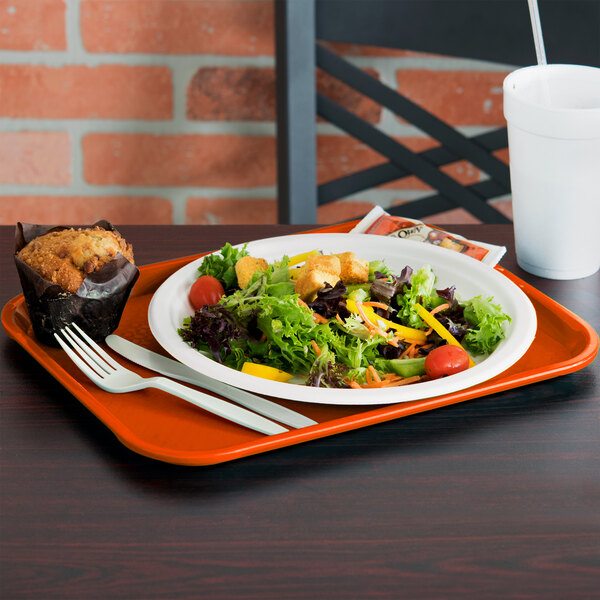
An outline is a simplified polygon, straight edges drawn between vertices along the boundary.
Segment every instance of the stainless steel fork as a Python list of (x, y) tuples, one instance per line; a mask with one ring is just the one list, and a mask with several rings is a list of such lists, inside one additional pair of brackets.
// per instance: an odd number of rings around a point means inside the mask
[(165, 391), (191, 403), (207, 411), (251, 429), (270, 435), (286, 432), (288, 429), (257, 414), (228, 402), (193, 389), (163, 377), (144, 378), (136, 373), (125, 368), (116, 361), (74, 323), (54, 335), (60, 345), (86, 376), (102, 389), (114, 393), (125, 393), (147, 388), (155, 388)]

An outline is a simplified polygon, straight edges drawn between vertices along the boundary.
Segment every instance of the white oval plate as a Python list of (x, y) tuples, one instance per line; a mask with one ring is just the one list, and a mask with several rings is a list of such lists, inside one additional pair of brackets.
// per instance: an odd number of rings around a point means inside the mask
[(440, 396), (470, 387), (494, 377), (510, 367), (524, 354), (534, 339), (536, 328), (536, 313), (527, 296), (513, 283), (497, 271), (472, 258), (444, 248), (412, 241), (375, 235), (373, 234), (310, 234), (275, 237), (249, 243), (247, 249), (252, 256), (265, 258), (269, 262), (315, 249), (328, 254), (352, 251), (360, 258), (368, 260), (383, 260), (391, 270), (398, 273), (408, 264), (416, 270), (428, 263), (437, 275), (436, 288), (441, 289), (455, 285), (458, 300), (467, 300), (478, 295), (492, 297), (512, 319), (506, 330), (506, 336), (493, 353), (470, 369), (447, 378), (395, 388), (377, 389), (326, 389), (272, 381), (245, 374), (215, 362), (192, 348), (180, 338), (177, 331), (185, 318), (194, 312), (188, 301), (188, 291), (198, 276), (198, 267), (204, 258), (193, 261), (169, 277), (155, 293), (149, 307), (149, 323), (151, 331), (161, 346), (180, 362), (205, 375), (249, 391), (276, 397), (314, 403), (349, 405), (374, 405), (404, 402)]

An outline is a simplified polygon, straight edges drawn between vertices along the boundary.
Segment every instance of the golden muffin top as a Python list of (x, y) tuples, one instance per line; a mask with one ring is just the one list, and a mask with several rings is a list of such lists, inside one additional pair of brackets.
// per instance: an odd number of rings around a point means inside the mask
[(66, 291), (74, 293), (78, 290), (87, 275), (98, 270), (120, 253), (134, 264), (132, 247), (117, 233), (98, 227), (76, 229), (72, 228), (48, 233), (32, 240), (16, 255), (46, 280), (59, 285)]

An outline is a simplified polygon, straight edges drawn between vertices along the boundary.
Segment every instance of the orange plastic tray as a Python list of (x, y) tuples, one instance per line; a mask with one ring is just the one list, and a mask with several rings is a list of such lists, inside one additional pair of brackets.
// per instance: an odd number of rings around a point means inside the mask
[[(23, 296), (19, 295), (6, 304), (2, 312), (2, 322), (7, 334), (17, 342), (112, 431), (125, 446), (142, 455), (170, 463), (186, 465), (207, 465), (220, 463), (328, 436), (514, 388), (576, 371), (588, 365), (598, 352), (598, 335), (585, 321), (501, 267), (495, 268), (519, 286), (531, 300), (537, 313), (538, 329), (534, 342), (526, 354), (507, 371), (479, 385), (448, 395), (406, 403), (376, 407), (331, 406), (272, 399), (317, 420), (318, 425), (273, 436), (265, 436), (234, 424), (196, 408), (177, 398), (158, 390), (145, 390), (124, 394), (110, 394), (95, 386), (77, 369), (63, 351), (40, 344), (34, 337)], [(117, 334), (157, 352), (165, 353), (152, 336), (147, 321), (148, 306), (153, 293), (167, 277), (201, 254), (140, 267), (139, 279), (127, 304)], [(153, 376), (152, 372), (127, 361), (107, 348), (123, 364), (144, 376)], [(318, 230), (344, 232), (352, 228), (350, 223)]]

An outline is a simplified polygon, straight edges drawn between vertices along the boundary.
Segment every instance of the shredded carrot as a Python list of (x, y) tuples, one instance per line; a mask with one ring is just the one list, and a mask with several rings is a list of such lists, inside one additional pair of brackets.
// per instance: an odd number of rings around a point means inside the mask
[(260, 339), (261, 343), (262, 342), (266, 341), (267, 337), (265, 333), (263, 333)]
[(327, 319), (321, 315), (313, 311), (310, 308), (307, 303), (302, 300), (303, 299), (298, 298), (298, 304), (301, 306), (307, 307), (312, 313), (314, 322), (322, 324), (327, 323), (328, 323), (328, 319)]
[(384, 388), (395, 387), (402, 384), (403, 379), (399, 377), (398, 378), (392, 379), (387, 379), (382, 382), (381, 387)]
[(383, 380), (388, 381), (388, 382), (400, 379), (404, 379), (399, 375), (395, 373), (388, 373), (383, 376)]
[(387, 343), (397, 348), (399, 345), (400, 340), (397, 336), (387, 340)]
[(370, 365), (365, 372), (365, 383), (361, 384), (354, 380), (349, 380), (348, 385), (354, 389), (371, 389), (397, 387), (410, 384), (415, 383), (423, 379), (425, 377), (419, 375), (406, 378), (394, 373), (390, 373), (380, 376), (374, 368)]
[[(363, 389), (397, 387), (409, 384), (415, 383), (421, 379), (421, 376), (415, 376), (407, 378), (403, 378), (400, 376), (394, 375), (396, 376), (386, 377), (379, 382), (373, 381), (371, 380), (366, 383), (358, 386)], [(350, 385), (356, 389), (355, 382), (351, 382)]]
[[(430, 314), (433, 315), (437, 313), (450, 307), (450, 303), (445, 303), (430, 311)], [(426, 332), (425, 330), (425, 335), (428, 336), (433, 332), (433, 328), (430, 327)]]
[(358, 313), (367, 328), (371, 329), (371, 328), (375, 326), (373, 324), (368, 317), (367, 317), (362, 308), (362, 304), (360, 301), (356, 301), (356, 305)]
[(341, 317), (340, 317), (339, 313), (336, 313), (336, 318), (339, 323), (344, 326), (345, 326), (345, 324)]
[(373, 378), (375, 382), (381, 383), (381, 379), (379, 375), (373, 366), (374, 365), (369, 365), (368, 370), (370, 371)]
[(372, 388), (381, 387), (380, 385), (374, 385), (371, 381), (370, 383), (360, 384), (359, 385), (360, 388), (363, 389), (368, 389)]
[(429, 311), (431, 316), (437, 313), (450, 307), (450, 305), (449, 303), (445, 303)]
[(381, 378), (373, 366), (369, 364), (369, 366), (365, 372), (365, 383), (360, 385), (362, 387), (380, 387), (382, 383), (382, 379)]
[(401, 353), (399, 358), (403, 358), (406, 356), (410, 356), (411, 352), (416, 348), (416, 343), (412, 343)]
[(379, 384), (378, 385), (374, 385), (371, 381), (371, 383), (360, 384), (360, 388), (363, 389), (367, 389), (383, 387)]
[(395, 386), (399, 386), (404, 385), (411, 384), (421, 380), (422, 377), (417, 375), (418, 376), (414, 376), (406, 378), (401, 379), (399, 382), (395, 383)]
[(389, 306), (383, 303), (374, 301), (369, 301), (365, 302), (361, 302), (363, 306), (367, 306), (380, 308), (384, 310), (388, 310)]
[(361, 301), (357, 301), (356, 305), (359, 316), (362, 318), (365, 325), (368, 328), (372, 335), (376, 334), (381, 336), (386, 337), (386, 333), (380, 328), (375, 325), (371, 321), (364, 312)]
[(415, 376), (407, 378), (404, 378), (398, 375), (390, 374), (391, 376), (386, 379), (384, 383), (386, 387), (395, 387), (412, 383), (419, 380), (422, 377), (418, 376)]
[(414, 345), (422, 345), (423, 343), (423, 342), (418, 340), (407, 338), (403, 338), (402, 341), (409, 344)]
[(321, 350), (315, 340), (311, 340), (312, 345), (314, 350), (318, 357), (319, 356), (321, 355)]

